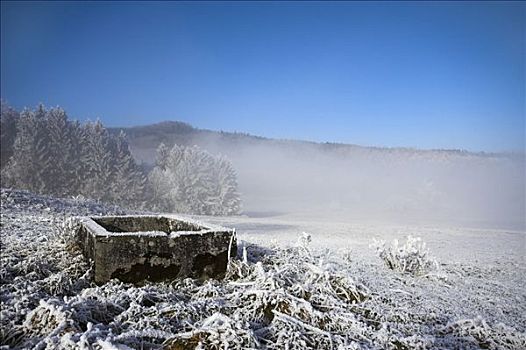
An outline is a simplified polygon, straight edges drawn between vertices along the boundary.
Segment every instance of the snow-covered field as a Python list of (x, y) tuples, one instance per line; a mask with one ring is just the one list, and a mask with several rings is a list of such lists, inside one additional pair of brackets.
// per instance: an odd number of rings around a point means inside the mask
[[(420, 349), (435, 348), (478, 349), (526, 349), (526, 233), (521, 231), (433, 226), (410, 226), (357, 222), (339, 218), (297, 214), (229, 217), (198, 217), (203, 221), (237, 228), (240, 247), (238, 260), (232, 261), (226, 280), (202, 282), (188, 279), (136, 286), (113, 281), (102, 286), (91, 283), (89, 265), (68, 238), (69, 229), (62, 222), (67, 216), (124, 213), (121, 209), (82, 200), (62, 200), (2, 189), (1, 196), (0, 344), (2, 348), (55, 349), (148, 349), (152, 348), (183, 349), (203, 348), (336, 349)], [(422, 238), (413, 245), (404, 245), (407, 235)], [(398, 249), (388, 249), (395, 238), (401, 241)], [(381, 240), (387, 241), (382, 249)]]

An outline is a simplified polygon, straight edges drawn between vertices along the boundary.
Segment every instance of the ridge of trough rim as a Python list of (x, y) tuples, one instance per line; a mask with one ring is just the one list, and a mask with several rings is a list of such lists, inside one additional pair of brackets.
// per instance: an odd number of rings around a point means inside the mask
[[(175, 214), (144, 214), (132, 215), (129, 214), (125, 215), (99, 215), (77, 216), (71, 217), (75, 220), (77, 220), (90, 227), (92, 233), (96, 236), (122, 236), (126, 235), (143, 236), (154, 236), (175, 237), (180, 235), (203, 234), (215, 232), (218, 233), (231, 233), (236, 234), (236, 229), (224, 227), (216, 224), (205, 223), (201, 221), (183, 215)], [(166, 232), (158, 230), (146, 231), (136, 231), (114, 232), (109, 231), (99, 224), (94, 221), (94, 219), (115, 218), (163, 218), (161, 217), (181, 221), (201, 227), (203, 229), (196, 231), (185, 231), (185, 230)]]

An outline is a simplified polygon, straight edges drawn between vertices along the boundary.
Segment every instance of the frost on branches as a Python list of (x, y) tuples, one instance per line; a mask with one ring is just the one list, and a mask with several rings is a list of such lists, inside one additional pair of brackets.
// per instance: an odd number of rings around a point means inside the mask
[(391, 246), (387, 247), (385, 241), (380, 241), (374, 240), (372, 246), (375, 247), (378, 255), (390, 269), (403, 273), (407, 273), (413, 275), (422, 275), (430, 270), (438, 268), (438, 263), (433, 259), (429, 257), (429, 251), (426, 247), (426, 244), (418, 237), (408, 236), (406, 241), (402, 246), (397, 239), (394, 240)]
[(215, 157), (196, 146), (192, 147), (175, 146), (169, 151), (163, 143), (158, 147), (156, 165), (148, 177), (152, 192), (152, 204), (154, 209), (158, 211), (213, 215), (231, 215), (239, 213), (241, 201), (237, 188), (237, 176), (230, 162), (225, 157)]
[(116, 136), (109, 133), (99, 121), (82, 124), (69, 120), (65, 111), (59, 107), (48, 109), (41, 105), (34, 110), (27, 109), (19, 114), (14, 115), (12, 110), (2, 106), (2, 185), (31, 191), (35, 193), (63, 196), (82, 196), (104, 202), (137, 207), (142, 201), (144, 196), (145, 177), (131, 155), (124, 134)]
[(25, 109), (20, 114), (2, 102), (1, 119), (1, 185), (7, 187), (28, 190), (34, 193), (64, 197), (81, 196), (103, 202), (134, 208), (146, 208), (167, 212), (216, 215), (231, 215), (239, 213), (241, 205), (236, 174), (230, 162), (225, 157), (216, 157), (196, 147), (181, 147), (176, 145), (171, 150), (162, 145), (158, 149), (156, 166), (149, 175), (134, 160), (123, 132), (116, 134), (110, 133), (99, 121), (82, 124), (69, 119), (65, 111), (59, 107), (47, 109), (41, 104), (35, 110)]

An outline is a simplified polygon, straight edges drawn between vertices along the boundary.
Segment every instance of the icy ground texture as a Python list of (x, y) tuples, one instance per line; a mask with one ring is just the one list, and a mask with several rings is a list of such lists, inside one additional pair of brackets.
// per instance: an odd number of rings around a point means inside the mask
[[(65, 200), (34, 196), (24, 192), (1, 190), (1, 230), (0, 343), (4, 348), (53, 349), (148, 349), (153, 348), (184, 349), (202, 348), (337, 349), (417, 349), (421, 348), (496, 349), (526, 349), (526, 309), (525, 266), (523, 258), (502, 259), (502, 263), (479, 264), (439, 262), (438, 268), (430, 266), (416, 276), (390, 269), (380, 258), (364, 259), (355, 250), (339, 251), (314, 248), (317, 240), (326, 241), (325, 236), (295, 234), (299, 240), (288, 247), (274, 245), (261, 233), (257, 247), (248, 240), (238, 259), (231, 263), (226, 280), (201, 282), (189, 279), (165, 283), (148, 284), (139, 287), (114, 281), (99, 287), (92, 284), (88, 265), (73, 245), (64, 238), (69, 228), (62, 224), (64, 215), (123, 214), (118, 208), (102, 206), (89, 201)], [(368, 256), (376, 256), (374, 249), (361, 247)]]

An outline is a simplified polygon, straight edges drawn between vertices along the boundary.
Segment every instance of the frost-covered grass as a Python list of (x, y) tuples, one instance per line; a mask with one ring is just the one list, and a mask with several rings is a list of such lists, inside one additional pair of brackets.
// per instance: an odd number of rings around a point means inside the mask
[(381, 258), (390, 269), (404, 273), (408, 273), (414, 275), (422, 275), (429, 271), (438, 269), (438, 264), (436, 260), (430, 257), (429, 251), (421, 238), (417, 237), (408, 236), (404, 244), (400, 244), (396, 238), (390, 246), (387, 246), (385, 241), (374, 240), (372, 246), (376, 248), (378, 256)]
[[(67, 237), (69, 227), (63, 225), (64, 214), (73, 215), (123, 213), (119, 208), (107, 207), (88, 201), (63, 200), (33, 196), (28, 193), (2, 190), (0, 293), (0, 344), (3, 348), (52, 349), (195, 349), (234, 349), (257, 348), (280, 349), (396, 349), (459, 348), (526, 349), (526, 293), (524, 287), (524, 265), (490, 267), (442, 262), (439, 269), (417, 274), (394, 272), (380, 259), (375, 263), (362, 260), (358, 254), (351, 252), (344, 254), (313, 248), (313, 243), (322, 237), (302, 233), (295, 245), (283, 247), (269, 244), (264, 247), (244, 242), (238, 258), (231, 261), (225, 280), (201, 282), (189, 279), (135, 286), (114, 280), (100, 287), (91, 282), (90, 266)], [(423, 247), (417, 242), (412, 247), (421, 253)]]

